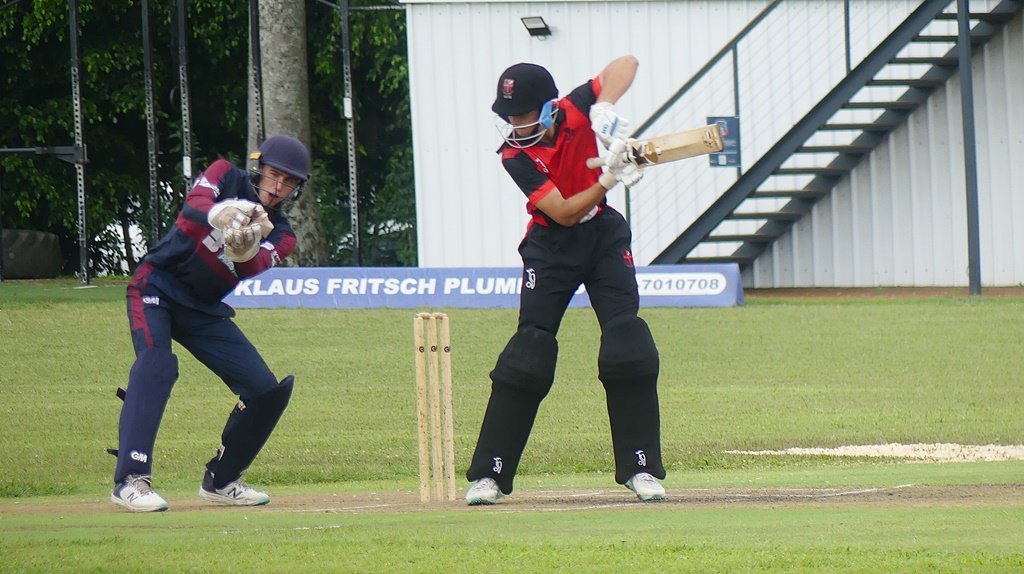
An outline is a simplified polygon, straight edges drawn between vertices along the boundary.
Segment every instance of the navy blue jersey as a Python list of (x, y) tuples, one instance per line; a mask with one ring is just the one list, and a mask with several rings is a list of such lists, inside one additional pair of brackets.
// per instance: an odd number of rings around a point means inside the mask
[(221, 300), (232, 291), (241, 279), (256, 275), (278, 264), (294, 250), (296, 238), (288, 220), (281, 209), (268, 209), (268, 215), (275, 228), (262, 242), (257, 256), (244, 263), (231, 262), (223, 253), (223, 232), (208, 225), (208, 214), (213, 204), (228, 199), (241, 199), (260, 203), (248, 176), (245, 171), (222, 159), (214, 162), (199, 176), (187, 197), (183, 208), (170, 232), (149, 252), (137, 271), (132, 282), (140, 286), (147, 282), (185, 306), (216, 313), (223, 307)]

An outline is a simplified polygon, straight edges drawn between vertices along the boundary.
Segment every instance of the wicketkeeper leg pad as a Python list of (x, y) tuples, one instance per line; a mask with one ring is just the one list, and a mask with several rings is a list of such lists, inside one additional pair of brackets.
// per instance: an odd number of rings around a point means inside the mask
[(213, 484), (214, 488), (222, 488), (239, 477), (252, 463), (273, 431), (289, 402), (293, 387), (294, 377), (288, 376), (272, 389), (251, 399), (240, 400), (231, 412), (222, 434), (221, 445), (216, 456), (207, 463), (207, 469), (214, 475)]
[(178, 364), (176, 356), (166, 348), (147, 348), (138, 355), (129, 375), (129, 383), (124, 395), (119, 422), (119, 443), (117, 451), (117, 462), (114, 475), (115, 484), (120, 482), (130, 474), (151, 474), (153, 450), (158, 429), (173, 386), (178, 377)]
[(605, 387), (616, 468), (616, 483), (623, 484), (637, 472), (647, 472), (659, 479), (666, 477), (662, 462), (660, 438), (660, 416), (657, 389), (657, 381), (660, 367), (658, 352), (647, 324), (637, 316), (614, 319), (604, 326), (598, 360), (599, 377)]
[(548, 393), (553, 383), (558, 351), (557, 342), (553, 334), (534, 328), (526, 328), (516, 333), (507, 344), (490, 375), (492, 380), (492, 390), (473, 458), (466, 476), (471, 482), (484, 477), (494, 477), (504, 495), (512, 493), (515, 474), (541, 402)]

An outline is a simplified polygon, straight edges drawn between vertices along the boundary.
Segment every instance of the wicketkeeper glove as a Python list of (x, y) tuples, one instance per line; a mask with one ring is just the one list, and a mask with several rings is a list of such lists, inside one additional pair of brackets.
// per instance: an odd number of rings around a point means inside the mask
[(591, 106), (590, 112), (589, 116), (592, 122), (592, 128), (600, 142), (602, 143), (607, 149), (615, 138), (624, 138), (627, 134), (627, 130), (630, 122), (617, 114), (612, 103), (608, 102), (598, 102)]
[(226, 199), (215, 204), (210, 210), (208, 214), (208, 221), (211, 226), (222, 231), (226, 231), (229, 229), (236, 229), (248, 224), (256, 208), (261, 206), (253, 202), (240, 199)]
[(224, 232), (224, 254), (230, 260), (237, 263), (247, 262), (252, 259), (258, 254), (262, 237), (261, 227), (259, 223), (253, 223), (237, 228), (230, 228)]
[(260, 226), (262, 238), (265, 238), (271, 233), (274, 228), (274, 226), (270, 220), (268, 215), (263, 206), (259, 204), (256, 204), (250, 217), (250, 224), (257, 224)]

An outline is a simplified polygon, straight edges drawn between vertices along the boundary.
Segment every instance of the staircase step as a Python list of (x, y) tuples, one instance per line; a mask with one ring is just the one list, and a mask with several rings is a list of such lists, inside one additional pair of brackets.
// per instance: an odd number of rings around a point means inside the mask
[(771, 173), (774, 175), (811, 175), (823, 177), (843, 177), (851, 170), (840, 167), (787, 167), (785, 168), (778, 168)]
[[(999, 12), (972, 12), (968, 14), (968, 19), (974, 21), (997, 22), (1010, 22), (1014, 17), (1015, 13)], [(954, 12), (943, 12), (936, 16), (934, 20), (958, 20), (958, 15)]]
[(896, 87), (900, 87), (925, 88), (923, 89), (941, 87), (946, 80), (914, 78), (916, 79), (873, 79), (868, 81), (866, 85), (871, 86)]
[(710, 235), (703, 240), (706, 242), (730, 242), (753, 243), (770, 243), (781, 237), (781, 234), (723, 234), (721, 235)]
[[(957, 35), (926, 35), (916, 37), (911, 41), (925, 43), (949, 43), (956, 44), (959, 39)], [(978, 46), (987, 42), (992, 38), (992, 34), (978, 33), (972, 32), (970, 36), (972, 46)]]
[(920, 101), (906, 100), (908, 101), (890, 101), (868, 102), (848, 102), (841, 107), (844, 109), (882, 109), (904, 111), (911, 111), (915, 109), (920, 105)]
[(871, 152), (875, 146), (869, 145), (847, 144), (838, 144), (836, 145), (807, 145), (799, 147), (796, 151), (798, 153), (833, 153), (862, 155)]
[(912, 42), (935, 43), (955, 43), (959, 40), (957, 35), (917, 35), (911, 40)]
[(893, 58), (890, 62), (892, 64), (923, 64), (937, 66), (956, 66), (958, 63), (958, 58), (953, 56), (937, 56), (933, 57), (925, 56), (905, 56)]
[(829, 190), (759, 190), (752, 193), (749, 198), (760, 199), (777, 199), (781, 198), (802, 199), (816, 200), (828, 194)]
[(734, 263), (741, 265), (741, 266), (753, 263), (754, 258), (750, 257), (736, 256), (720, 256), (716, 257), (684, 257), (684, 263), (707, 264)]
[(837, 123), (825, 124), (819, 127), (818, 130), (829, 131), (851, 130), (856, 131), (891, 131), (900, 125), (894, 122), (877, 122), (875, 123)]
[(768, 212), (732, 213), (726, 218), (733, 220), (757, 220), (780, 221), (787, 221), (791, 222), (796, 221), (803, 217), (804, 213), (794, 212)]

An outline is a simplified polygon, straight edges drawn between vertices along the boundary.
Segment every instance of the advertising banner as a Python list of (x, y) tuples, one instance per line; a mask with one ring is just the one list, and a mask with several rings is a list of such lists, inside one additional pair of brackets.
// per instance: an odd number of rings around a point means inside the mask
[[(525, 274), (521, 268), (472, 268), (352, 267), (306, 268), (277, 267), (253, 278), (242, 280), (225, 302), (235, 308), (325, 308), (348, 309), (399, 308), (518, 308), (521, 289), (530, 289), (537, 279), (530, 269)], [(743, 296), (738, 267), (734, 264), (687, 265), (637, 267), (637, 279), (642, 307), (714, 307), (743, 305)], [(582, 285), (571, 302), (572, 307), (591, 306), (585, 289)]]

